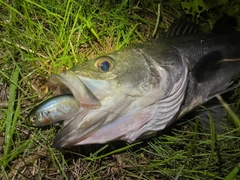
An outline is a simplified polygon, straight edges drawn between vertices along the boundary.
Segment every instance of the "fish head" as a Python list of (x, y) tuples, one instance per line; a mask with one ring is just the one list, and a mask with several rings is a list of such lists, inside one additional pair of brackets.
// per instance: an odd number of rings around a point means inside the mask
[(181, 99), (182, 100), (186, 85), (186, 66), (183, 66), (183, 78), (179, 78), (176, 83), (171, 82), (173, 79), (168, 70), (162, 67), (155, 61), (154, 56), (148, 56), (140, 47), (122, 50), (87, 61), (68, 70), (58, 75), (54, 74), (49, 79), (49, 87), (61, 94), (71, 92), (78, 101), (81, 108), (79, 112), (57, 135), (54, 141), (54, 147), (59, 148), (77, 145), (103, 143), (116, 140), (122, 140), (132, 142), (141, 137), (155, 132), (160, 129), (164, 129), (167, 124), (176, 114), (179, 109)]
[(27, 121), (26, 123), (32, 126), (36, 126), (36, 127), (48, 125), (49, 123), (48, 124), (49, 120), (48, 119), (43, 117), (41, 112), (36, 111), (38, 110), (33, 109), (27, 117)]

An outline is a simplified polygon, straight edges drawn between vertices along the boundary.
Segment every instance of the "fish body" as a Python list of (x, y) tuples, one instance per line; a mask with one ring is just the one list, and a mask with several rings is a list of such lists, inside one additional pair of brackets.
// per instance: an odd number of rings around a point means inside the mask
[(28, 121), (31, 125), (36, 126), (43, 126), (58, 122), (62, 120), (66, 121), (70, 119), (75, 116), (80, 109), (80, 107), (77, 101), (72, 94), (66, 94), (65, 95), (61, 95), (53, 97), (45, 101), (34, 108), (30, 113), (28, 119)]
[[(59, 148), (68, 147), (76, 145), (103, 143), (116, 140), (122, 140), (130, 143), (144, 137), (148, 137), (165, 128), (192, 110), (214, 98), (216, 94), (222, 94), (231, 90), (235, 87), (233, 82), (240, 77), (240, 32), (230, 34), (196, 34), (184, 35), (176, 37), (162, 38), (140, 44), (95, 58), (85, 62), (59, 74), (54, 74), (50, 77), (48, 82), (50, 89), (61, 94), (72, 93), (79, 105), (79, 110), (57, 135), (53, 143), (54, 147)], [(59, 103), (59, 106), (64, 106)]]

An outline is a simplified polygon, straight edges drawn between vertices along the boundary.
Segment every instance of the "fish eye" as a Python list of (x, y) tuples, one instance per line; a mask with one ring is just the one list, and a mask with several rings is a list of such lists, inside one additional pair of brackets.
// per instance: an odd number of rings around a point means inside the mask
[(95, 62), (95, 66), (98, 67), (96, 68), (104, 72), (106, 72), (112, 69), (113, 65), (113, 63), (112, 59), (104, 57), (103, 57), (99, 59)]
[(37, 115), (34, 115), (30, 117), (29, 120), (32, 124), (33, 123), (37, 120)]

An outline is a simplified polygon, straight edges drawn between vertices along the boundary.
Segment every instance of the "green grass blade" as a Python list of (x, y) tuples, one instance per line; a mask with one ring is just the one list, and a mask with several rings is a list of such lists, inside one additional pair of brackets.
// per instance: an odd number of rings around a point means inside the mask
[(177, 174), (175, 178), (174, 179), (174, 180), (178, 180), (179, 179), (181, 174), (183, 170), (185, 165), (182, 165), (181, 169), (180, 170)]
[(121, 49), (122, 48), (127, 44), (130, 42), (131, 38), (131, 37), (133, 34), (135, 30), (139, 24), (138, 22), (137, 24), (136, 24), (131, 28), (129, 32), (126, 36), (123, 41), (116, 49), (117, 50)]
[(199, 121), (198, 117), (196, 117), (195, 126), (194, 127), (194, 131), (192, 132), (194, 132), (190, 146), (190, 147), (187, 153), (188, 158), (190, 158), (194, 150), (196, 142), (197, 134), (199, 126)]
[(239, 130), (240, 132), (240, 120), (236, 113), (234, 113), (228, 104), (224, 101), (220, 95), (216, 95), (216, 96), (220, 102), (227, 111), (232, 119), (236, 126)]
[(230, 172), (228, 176), (223, 179), (225, 180), (234, 180), (234, 179), (239, 172), (240, 172), (240, 163), (238, 164), (237, 165), (231, 172)]
[(58, 19), (58, 20), (62, 20), (64, 18), (62, 16), (56, 13), (52, 12), (45, 7), (38, 3), (34, 1), (28, 0), (24, 0), (27, 2), (36, 6), (41, 9), (42, 9), (46, 11), (46, 14), (51, 15)]
[[(6, 78), (10, 80), (8, 81), (11, 82), (14, 86), (16, 88), (20, 89), (23, 94), (24, 92), (25, 96), (26, 94), (23, 88), (21, 88), (18, 84), (18, 82), (16, 82), (12, 79), (14, 78), (9, 78), (7, 74), (6, 74), (2, 71), (0, 71), (0, 74)], [(20, 71), (19, 72), (20, 74)]]
[(212, 116), (208, 110), (207, 109), (210, 122), (211, 134), (211, 157), (210, 155), (211, 162), (214, 156), (216, 141), (216, 135), (214, 121), (212, 117)]
[(62, 154), (60, 152), (60, 155), (63, 161), (62, 164), (58, 158), (57, 158), (56, 154), (52, 148), (49, 148), (50, 152), (52, 156), (52, 158), (54, 161), (56, 165), (61, 173), (63, 177), (63, 179), (68, 179), (67, 175), (65, 173), (65, 168), (67, 165)]
[(0, 3), (1, 3), (10, 10), (14, 12), (22, 17), (24, 17), (20, 12), (13, 7), (7, 3), (3, 2), (5, 1), (0, 1)]
[[(5, 139), (4, 152), (4, 156), (7, 156), (9, 154), (9, 150), (11, 145), (13, 134), (15, 126), (14, 126), (16, 123), (16, 118), (14, 123), (13, 119), (14, 111), (14, 106), (16, 98), (16, 91), (17, 87), (16, 85), (18, 81), (19, 75), (19, 69), (17, 68), (16, 67), (11, 78), (12, 83), (13, 82), (10, 87), (10, 91), (8, 105), (7, 115), (6, 124), (6, 128), (5, 132), (6, 134)], [(20, 112), (15, 112), (18, 113)]]
[[(105, 157), (109, 156), (113, 154), (119, 153), (129, 149), (137, 145), (141, 144), (141, 142), (135, 142), (137, 143), (130, 144), (126, 146), (115, 150), (105, 154), (95, 157), (86, 157), (83, 159), (88, 160), (89, 160), (93, 161), (104, 158)], [(99, 152), (107, 148), (107, 145), (105, 146), (104, 147), (97, 151), (97, 153), (101, 153)], [(95, 155), (97, 155), (96, 152)]]

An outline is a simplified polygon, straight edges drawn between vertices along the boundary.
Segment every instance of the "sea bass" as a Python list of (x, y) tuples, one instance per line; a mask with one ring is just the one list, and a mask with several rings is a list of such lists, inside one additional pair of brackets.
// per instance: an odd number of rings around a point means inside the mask
[(53, 144), (55, 148), (60, 148), (87, 144), (104, 143), (116, 140), (122, 140), (130, 143), (144, 137), (149, 136), (165, 128), (180, 118), (187, 113), (206, 102), (214, 98), (216, 94), (221, 94), (233, 89), (233, 82), (240, 77), (240, 33), (235, 33), (231, 34), (190, 34), (177, 37), (162, 38), (140, 44), (92, 59), (59, 74), (53, 74), (49, 79), (48, 83), (51, 90), (61, 94), (72, 93), (80, 106), (79, 111), (65, 127), (57, 134)]
[(72, 94), (63, 94), (65, 95), (61, 95), (53, 97), (45, 101), (34, 108), (32, 110), (27, 118), (29, 124), (33, 126), (44, 126), (64, 120), (65, 120), (65, 123), (72, 118), (79, 112), (80, 108), (79, 104)]

